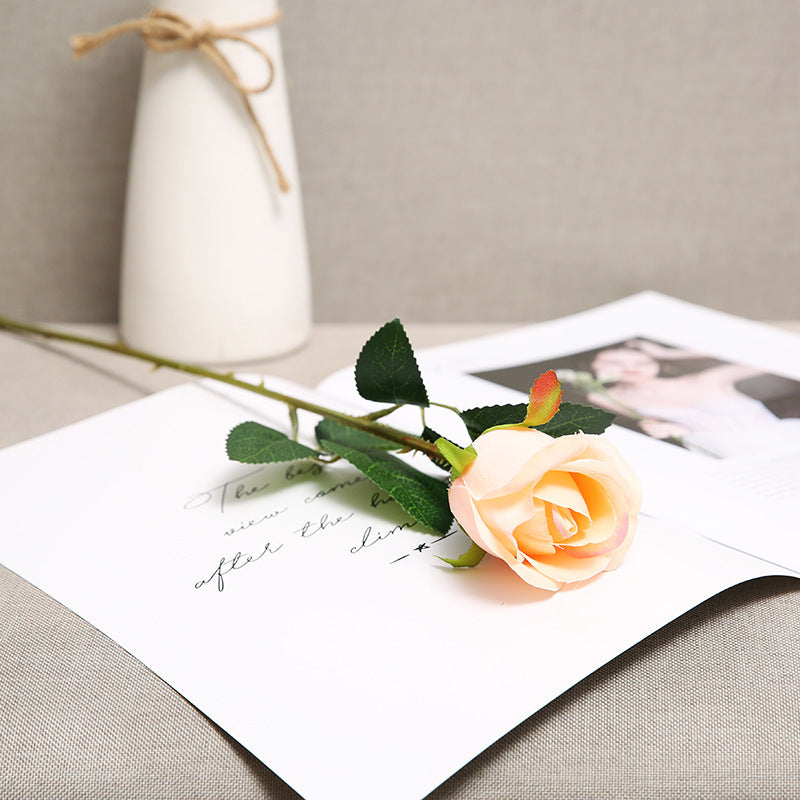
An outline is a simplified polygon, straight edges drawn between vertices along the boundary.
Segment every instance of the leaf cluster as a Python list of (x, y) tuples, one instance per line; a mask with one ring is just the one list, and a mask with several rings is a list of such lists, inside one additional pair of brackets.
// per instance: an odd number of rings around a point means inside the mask
[[(433, 532), (443, 534), (449, 530), (453, 520), (448, 501), (447, 480), (434, 477), (393, 454), (407, 451), (408, 447), (381, 436), (382, 426), (373, 420), (401, 406), (410, 405), (424, 409), (431, 403), (411, 344), (400, 320), (396, 319), (382, 326), (364, 345), (355, 365), (356, 388), (362, 398), (390, 406), (383, 412), (358, 418), (336, 414), (336, 419), (324, 418), (314, 428), (319, 450), (301, 444), (283, 433), (253, 421), (241, 423), (230, 432), (226, 443), (229, 459), (249, 464), (279, 462), (311, 458), (326, 460), (345, 459), (390, 496), (414, 519)], [(457, 412), (471, 441), (490, 428), (509, 425), (527, 425), (554, 436), (578, 433), (601, 433), (611, 422), (613, 415), (595, 408), (571, 403), (560, 403), (560, 387), (552, 373), (545, 373), (534, 385), (529, 403), (477, 407)], [(421, 434), (407, 438), (422, 444), (439, 442), (439, 456), (428, 454), (436, 464), (449, 472), (458, 458), (452, 455), (457, 452), (470, 454), (440, 437), (422, 422)], [(456, 559), (455, 566), (467, 566)]]
[[(443, 534), (449, 530), (453, 518), (449, 508), (446, 482), (418, 469), (390, 452), (403, 451), (403, 447), (376, 434), (329, 419), (322, 419), (314, 430), (320, 450), (314, 450), (292, 440), (280, 432), (255, 422), (242, 423), (229, 433), (226, 450), (230, 459), (249, 463), (264, 463), (306, 458), (324, 458), (332, 456), (346, 460), (391, 497), (414, 519), (433, 532)], [(400, 321), (396, 319), (380, 328), (365, 344), (356, 363), (356, 384), (359, 394), (365, 399), (394, 406), (413, 405), (424, 408), (429, 405), (428, 395), (411, 345)], [(425, 430), (419, 438), (425, 441), (435, 441), (433, 431)], [(381, 426), (372, 423), (377, 432)]]

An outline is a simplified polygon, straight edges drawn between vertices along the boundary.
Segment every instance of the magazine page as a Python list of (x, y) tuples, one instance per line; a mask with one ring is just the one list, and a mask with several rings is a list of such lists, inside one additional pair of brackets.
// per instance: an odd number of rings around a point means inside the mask
[[(474, 570), (453, 569), (439, 557), (457, 557), (470, 544), (456, 527), (440, 536), (422, 529), (359, 473), (341, 462), (324, 467), (313, 461), (258, 466), (229, 462), (224, 445), (228, 431), (243, 420), (258, 420), (287, 431), (289, 418), (283, 405), (210, 384), (188, 383), (0, 452), (0, 483), (3, 487), (2, 563), (102, 630), (144, 663), (270, 767), (307, 800), (419, 800), (493, 742), (598, 667), (713, 594), (751, 577), (790, 573), (643, 513), (630, 553), (617, 569), (554, 594), (525, 584), (497, 559), (487, 558)], [(302, 414), (301, 436), (309, 436), (310, 415)]]
[[(481, 405), (523, 402), (535, 378), (544, 370), (556, 369), (567, 401), (600, 406), (618, 415), (607, 433), (641, 477), (645, 487), (644, 510), (655, 517), (793, 570), (800, 571), (800, 540), (793, 524), (772, 525), (766, 520), (795, 520), (800, 510), (800, 336), (654, 293), (646, 292), (581, 314), (479, 339), (418, 351), (418, 361), (433, 398), (443, 403)], [(343, 370), (322, 383), (320, 389), (345, 397), (356, 395), (351, 370)], [(427, 423), (442, 434), (463, 439), (464, 431), (448, 414), (431, 408)], [(414, 424), (410, 414), (402, 421)]]

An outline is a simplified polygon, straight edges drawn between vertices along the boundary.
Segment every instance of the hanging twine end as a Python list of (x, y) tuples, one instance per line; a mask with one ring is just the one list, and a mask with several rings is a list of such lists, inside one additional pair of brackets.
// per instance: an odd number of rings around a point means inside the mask
[[(137, 32), (148, 47), (157, 52), (169, 52), (177, 50), (197, 49), (215, 65), (241, 98), (248, 114), (255, 126), (269, 159), (273, 166), (280, 191), (287, 194), (291, 187), (270, 147), (262, 126), (250, 102), (249, 95), (267, 90), (272, 83), (274, 68), (272, 60), (269, 55), (262, 47), (243, 35), (245, 32), (273, 25), (280, 21), (283, 13), (280, 9), (270, 17), (227, 28), (219, 28), (210, 23), (195, 25), (175, 13), (158, 9), (152, 9), (145, 17), (122, 22), (95, 34), (79, 34), (69, 38), (74, 57), (79, 57), (91, 50), (127, 32)], [(244, 86), (236, 72), (218, 47), (217, 40), (228, 40), (246, 45), (262, 56), (267, 66), (269, 74), (263, 85), (255, 88)]]
[(83, 56), (83, 55), (94, 47), (93, 41), (94, 37), (89, 34), (78, 34), (71, 37), (69, 41), (73, 56), (77, 59)]

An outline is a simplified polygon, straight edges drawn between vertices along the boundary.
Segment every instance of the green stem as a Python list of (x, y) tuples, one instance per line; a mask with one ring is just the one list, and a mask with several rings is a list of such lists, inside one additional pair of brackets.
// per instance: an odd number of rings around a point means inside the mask
[(460, 417), (461, 413), (459, 409), (453, 406), (437, 402), (430, 401), (430, 406), (434, 406), (448, 410), (454, 413)]
[(261, 383), (256, 385), (237, 379), (232, 372), (220, 373), (198, 365), (187, 364), (128, 346), (121, 342), (111, 342), (46, 328), (0, 316), (0, 328), (13, 332), (92, 347), (148, 362), (156, 367), (163, 367), (220, 382), (284, 403), (290, 408), (301, 409), (341, 424), (367, 432), (397, 444), (404, 448), (419, 451), (432, 458), (441, 459), (441, 454), (435, 445), (419, 437), (377, 422), (367, 417), (351, 415), (310, 402), (268, 389)]

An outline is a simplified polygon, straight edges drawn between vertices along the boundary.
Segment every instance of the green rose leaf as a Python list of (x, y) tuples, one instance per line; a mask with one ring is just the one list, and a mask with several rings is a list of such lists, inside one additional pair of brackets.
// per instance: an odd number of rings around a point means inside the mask
[[(555, 437), (583, 432), (590, 434), (602, 434), (615, 418), (615, 414), (590, 406), (566, 402), (562, 402), (556, 414), (547, 422), (535, 428)], [(469, 434), (473, 440), (487, 429), (497, 426), (521, 424), (526, 412), (526, 404), (510, 404), (494, 406), (482, 407), (465, 410), (460, 415), (466, 426)]]
[(358, 393), (365, 399), (377, 402), (396, 404), (408, 404), (427, 407), (429, 403), (427, 392), (412, 348), (402, 324), (398, 318), (382, 326), (366, 343), (362, 349), (355, 366), (355, 376)]
[(473, 440), (489, 428), (501, 425), (521, 424), (526, 415), (527, 407), (526, 403), (519, 403), (471, 408), (460, 412), (460, 416), (467, 428), (469, 436)]
[(574, 434), (580, 432), (591, 434), (602, 434), (615, 418), (615, 414), (590, 406), (565, 402), (561, 404), (560, 408), (553, 418), (536, 429), (555, 437)]
[(376, 449), (381, 450), (395, 450), (400, 449), (400, 445), (396, 443), (355, 428), (341, 424), (329, 419), (323, 419), (316, 425), (315, 430), (316, 437), (321, 446), (323, 440), (333, 441), (360, 450)]
[(458, 558), (452, 559), (445, 558), (440, 556), (441, 560), (456, 568), (469, 568), (477, 566), (487, 553), (474, 542), (472, 542), (470, 548)]
[(360, 450), (346, 444), (330, 440), (323, 440), (320, 444), (327, 450), (340, 456), (361, 471), (366, 477), (392, 497), (411, 517), (433, 531), (442, 534), (449, 530), (453, 518), (449, 507), (446, 483), (421, 472), (407, 463), (384, 451), (376, 449)]
[(250, 464), (258, 464), (290, 461), (308, 458), (318, 455), (316, 451), (291, 439), (283, 433), (253, 421), (248, 421), (238, 425), (231, 430), (226, 441), (226, 448), (229, 459)]

